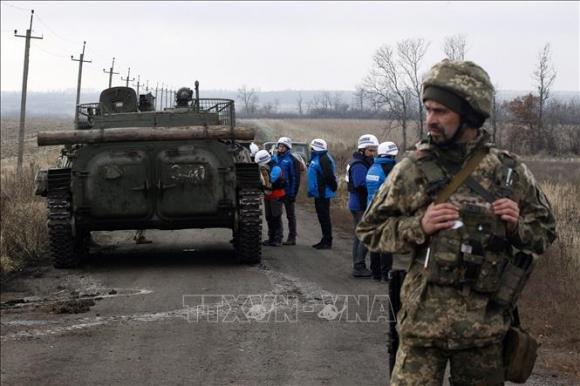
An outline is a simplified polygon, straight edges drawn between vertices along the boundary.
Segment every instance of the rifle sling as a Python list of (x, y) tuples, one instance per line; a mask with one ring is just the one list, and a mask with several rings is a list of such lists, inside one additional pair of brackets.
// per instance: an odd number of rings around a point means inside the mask
[(452, 179), (439, 193), (436, 198), (434, 202), (436, 204), (440, 204), (446, 202), (451, 195), (459, 188), (477, 167), (481, 161), (487, 154), (486, 149), (477, 149), (474, 153), (464, 166)]

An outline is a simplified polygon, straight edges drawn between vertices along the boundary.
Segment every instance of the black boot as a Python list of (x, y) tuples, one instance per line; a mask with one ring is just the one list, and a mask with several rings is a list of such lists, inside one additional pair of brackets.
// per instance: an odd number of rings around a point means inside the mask
[(317, 248), (321, 245), (323, 244), (324, 240), (321, 240), (321, 241), (317, 243), (312, 245), (313, 248)]

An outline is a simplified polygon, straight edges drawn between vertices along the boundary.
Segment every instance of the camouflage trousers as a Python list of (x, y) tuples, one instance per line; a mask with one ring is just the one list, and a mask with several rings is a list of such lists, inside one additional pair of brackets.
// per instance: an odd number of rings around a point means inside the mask
[(502, 352), (502, 344), (496, 344), (478, 348), (473, 348), (462, 350), (446, 350), (433, 347), (416, 347), (407, 345), (403, 338), (397, 352), (396, 362), (390, 382), (390, 386), (415, 385), (443, 385), (444, 378), (447, 362), (450, 361), (451, 378), (450, 382), (452, 386), (465, 385), (479, 385), (484, 386), (503, 385), (504, 375)]

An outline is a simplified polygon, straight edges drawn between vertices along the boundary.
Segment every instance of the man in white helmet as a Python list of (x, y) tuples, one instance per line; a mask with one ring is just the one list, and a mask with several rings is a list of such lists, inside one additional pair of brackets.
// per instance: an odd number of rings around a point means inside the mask
[(337, 188), (335, 161), (329, 153), (326, 141), (318, 138), (313, 140), (310, 144), (311, 152), (311, 160), (308, 169), (308, 197), (313, 197), (317, 215), (321, 228), (322, 234), (322, 238), (320, 242), (312, 246), (317, 249), (331, 249), (332, 245), (332, 227), (330, 215), (330, 199), (335, 197)]
[(261, 180), (264, 193), (265, 215), (268, 226), (268, 239), (263, 242), (264, 246), (280, 247), (282, 243), (282, 200), (285, 194), (284, 188), (286, 183), (283, 173), (280, 167), (276, 165), (276, 161), (271, 156), (267, 150), (261, 150), (256, 153), (254, 160), (259, 166)]
[[(359, 137), (358, 142), (358, 148), (347, 165), (345, 178), (348, 185), (349, 198), (348, 205), (353, 217), (354, 227), (356, 228), (367, 206), (368, 193), (366, 183), (366, 175), (373, 162), (379, 143), (377, 137), (371, 134), (366, 134)], [(372, 276), (371, 271), (366, 268), (366, 261), (367, 248), (359, 240), (355, 235), (353, 241), (353, 248), (352, 252), (353, 258), (353, 277), (358, 278), (368, 278)]]
[[(378, 190), (388, 177), (396, 162), (395, 158), (399, 150), (395, 143), (387, 141), (380, 144), (378, 148), (378, 153), (373, 164), (369, 169), (367, 173), (366, 181), (368, 193), (367, 207), (370, 203)], [(370, 265), (374, 281), (378, 281), (382, 280), (389, 281), (389, 271), (392, 269), (393, 257), (391, 253), (383, 252), (370, 252)]]
[(287, 184), (285, 190), (285, 196), (282, 201), (285, 208), (289, 231), (287, 240), (283, 242), (283, 245), (296, 245), (297, 227), (296, 223), (295, 202), (299, 186), (300, 171), (297, 167), (296, 158), (291, 154), (292, 144), (292, 140), (288, 137), (280, 137), (277, 143), (277, 163), (283, 171), (288, 183)]

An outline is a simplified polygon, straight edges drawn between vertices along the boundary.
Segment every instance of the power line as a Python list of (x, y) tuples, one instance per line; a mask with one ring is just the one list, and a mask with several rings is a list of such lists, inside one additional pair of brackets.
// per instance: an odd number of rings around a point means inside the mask
[(13, 8), (22, 12), (28, 13), (31, 9), (24, 8), (13, 5), (6, 1), (2, 1), (1, 4), (9, 7)]
[(47, 54), (58, 58), (64, 59), (68, 59), (68, 56), (67, 56), (63, 54), (59, 54), (49, 51), (37, 46), (36, 48), (41, 51), (42, 51)]
[(49, 32), (59, 39), (70, 43), (79, 44), (82, 42), (70, 39), (63, 37), (55, 31), (41, 18), (37, 16), (37, 18), (43, 26), (44, 25), (49, 31)]

